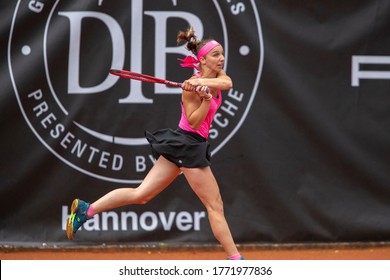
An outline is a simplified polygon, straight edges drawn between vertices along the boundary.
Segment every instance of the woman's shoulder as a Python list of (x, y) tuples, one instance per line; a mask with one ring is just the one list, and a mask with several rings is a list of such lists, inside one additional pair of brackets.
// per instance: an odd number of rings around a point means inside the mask
[(197, 72), (193, 74), (191, 78), (202, 78), (202, 77), (200, 73), (201, 72)]

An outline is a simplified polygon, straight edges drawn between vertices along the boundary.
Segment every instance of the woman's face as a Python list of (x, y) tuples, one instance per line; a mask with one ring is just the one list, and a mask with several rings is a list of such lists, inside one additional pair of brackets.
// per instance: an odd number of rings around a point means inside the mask
[(221, 71), (223, 69), (224, 63), (224, 51), (222, 47), (223, 46), (218, 46), (214, 48), (205, 56), (203, 66), (205, 66), (211, 70), (212, 71), (217, 73)]

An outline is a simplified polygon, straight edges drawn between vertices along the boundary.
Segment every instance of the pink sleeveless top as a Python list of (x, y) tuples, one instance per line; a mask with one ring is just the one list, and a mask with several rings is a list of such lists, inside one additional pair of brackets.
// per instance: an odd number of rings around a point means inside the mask
[[(222, 102), (222, 95), (220, 90), (218, 90), (217, 95), (217, 97), (213, 97), (211, 101), (210, 100), (210, 105), (209, 110), (203, 122), (200, 127), (196, 130), (192, 129), (186, 117), (186, 115), (184, 109), (183, 103), (181, 103), (181, 112), (182, 110), (181, 118), (179, 123), (179, 127), (184, 130), (187, 131), (196, 133), (200, 135), (204, 138), (207, 139), (211, 125), (212, 122), (215, 114), (219, 107), (221, 106)], [(199, 77), (199, 73), (195, 73)]]

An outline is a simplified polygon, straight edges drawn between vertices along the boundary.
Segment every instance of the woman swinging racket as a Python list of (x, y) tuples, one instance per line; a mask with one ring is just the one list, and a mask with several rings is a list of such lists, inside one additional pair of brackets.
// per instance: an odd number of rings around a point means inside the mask
[(115, 208), (131, 204), (145, 204), (165, 189), (182, 172), (192, 189), (207, 209), (209, 221), (215, 238), (219, 241), (230, 260), (238, 260), (243, 259), (236, 247), (224, 215), (223, 206), (219, 187), (210, 167), (210, 147), (207, 140), (212, 120), (222, 101), (221, 91), (232, 88), (232, 81), (223, 70), (224, 62), (224, 52), (222, 46), (216, 41), (211, 39), (203, 40), (198, 40), (192, 27), (187, 30), (179, 32), (177, 38), (178, 43), (185, 41), (187, 49), (196, 56), (188, 56), (182, 60), (181, 66), (195, 68), (199, 71), (181, 85), (183, 89), (181, 106), (182, 110), (181, 118), (177, 129), (164, 129), (151, 133), (146, 130), (145, 135), (151, 145), (152, 151), (157, 160), (138, 188), (121, 188), (113, 190), (91, 204), (79, 199), (74, 200), (71, 207), (71, 213), (67, 223), (67, 236), (71, 241), (81, 225), (96, 214)]

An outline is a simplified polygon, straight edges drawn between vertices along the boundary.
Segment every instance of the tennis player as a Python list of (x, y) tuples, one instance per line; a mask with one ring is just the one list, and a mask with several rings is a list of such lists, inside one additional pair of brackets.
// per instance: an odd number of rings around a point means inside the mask
[(227, 255), (228, 260), (239, 260), (243, 258), (238, 251), (224, 215), (223, 204), (218, 184), (210, 167), (210, 146), (207, 140), (211, 124), (215, 114), (222, 102), (222, 90), (232, 89), (232, 79), (223, 71), (224, 61), (224, 50), (220, 43), (212, 39), (198, 40), (192, 27), (184, 31), (179, 31), (176, 42), (186, 42), (186, 48), (194, 54), (181, 60), (181, 67), (189, 67), (197, 69), (197, 73), (184, 82), (182, 86), (181, 118), (176, 129), (163, 129), (153, 132), (146, 131), (145, 135), (151, 146), (152, 151), (157, 160), (140, 185), (136, 188), (119, 188), (110, 192), (91, 204), (79, 199), (74, 199), (71, 206), (71, 214), (68, 219), (66, 230), (68, 239), (73, 240), (75, 234), (82, 224), (95, 215), (104, 211), (130, 204), (145, 204), (169, 186), (172, 181), (181, 173), (183, 173), (191, 188), (207, 209), (208, 217), (215, 238), (219, 241)]

